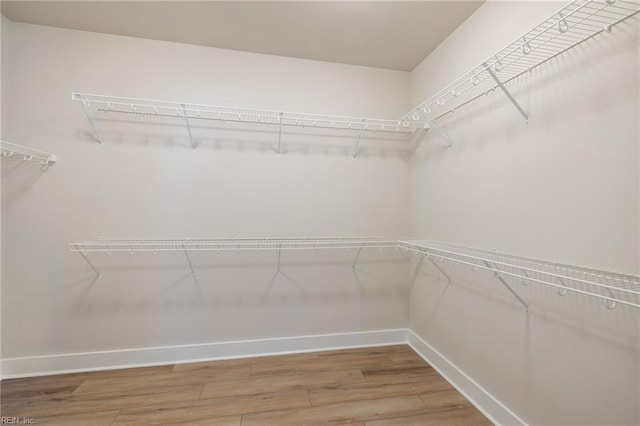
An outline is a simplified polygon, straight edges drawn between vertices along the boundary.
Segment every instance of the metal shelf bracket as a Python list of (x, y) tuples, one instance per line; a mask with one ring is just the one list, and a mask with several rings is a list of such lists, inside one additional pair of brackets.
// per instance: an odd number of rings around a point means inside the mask
[(364, 129), (365, 123), (365, 119), (362, 119), (362, 123), (358, 134), (354, 148), (353, 157), (351, 158), (355, 159), (358, 153), (358, 149), (361, 138), (362, 132)]
[(192, 149), (196, 148), (192, 135), (192, 133), (189, 121), (186, 110), (186, 108), (185, 104), (182, 104), (183, 113), (188, 134)]
[(508, 290), (523, 306), (528, 313), (529, 306), (522, 298), (506, 281), (500, 274), (500, 269), (496, 266), (485, 260), (482, 262), (489, 268), (493, 269), (495, 276)]
[(85, 261), (91, 268), (95, 273), (97, 278), (99, 278), (101, 275), (97, 268), (90, 262), (87, 256), (84, 252), (80, 252), (80, 253), (82, 257)]
[(429, 128), (433, 128), (440, 135), (447, 145), (448, 147), (452, 147), (452, 143), (451, 139), (448, 134), (445, 133), (443, 129), (432, 120), (428, 120)]
[(488, 62), (483, 62), (482, 66), (483, 65), (488, 73), (496, 83), (501, 90), (502, 90), (511, 102), (525, 119), (525, 124), (527, 124), (529, 120), (529, 117), (527, 113), (500, 80), (495, 73), (487, 63)]
[(281, 146), (282, 132), (282, 128), (283, 112), (280, 112), (279, 115), (278, 120), (279, 128), (278, 133), (278, 137), (277, 154), (280, 155), (281, 153)]
[(95, 139), (97, 140), (99, 144), (103, 144), (102, 138), (100, 136), (95, 126), (95, 124), (88, 111), (87, 110), (88, 101), (82, 101), (81, 103), (83, 111), (90, 124), (91, 127), (94, 134)]
[(189, 255), (188, 252), (184, 246), (183, 244), (183, 251), (185, 255), (187, 262), (191, 272), (191, 275), (195, 275), (195, 272)]
[(428, 259), (439, 272), (446, 278), (448, 282), (447, 284), (449, 284), (453, 281), (452, 280), (451, 276), (444, 271), (429, 255), (428, 258)]

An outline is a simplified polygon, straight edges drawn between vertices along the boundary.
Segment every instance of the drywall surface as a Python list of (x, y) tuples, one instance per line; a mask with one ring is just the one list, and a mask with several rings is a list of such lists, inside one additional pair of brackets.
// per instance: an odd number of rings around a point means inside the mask
[(79, 254), (69, 252), (68, 243), (98, 238), (138, 238), (399, 236), (408, 234), (408, 161), (394, 150), (407, 141), (393, 141), (376, 152), (369, 149), (371, 141), (362, 140), (362, 154), (354, 161), (351, 156), (354, 138), (283, 133), (283, 155), (276, 156), (277, 128), (264, 132), (193, 128), (196, 150), (192, 150), (184, 127), (108, 121), (95, 122), (105, 144), (97, 144), (80, 105), (71, 100), (71, 91), (279, 110), (377, 117), (396, 117), (408, 108), (410, 73), (262, 55), (15, 23), (4, 20), (3, 31), (12, 39), (3, 46), (3, 104), (11, 106), (3, 118), (3, 138), (60, 155), (58, 163), (44, 171), (37, 165), (4, 162), (2, 181), (2, 303), (3, 359), (59, 354), (369, 330), (406, 328), (408, 317), (407, 257), (395, 253), (363, 251), (357, 269), (351, 267), (357, 252), (282, 252), (281, 273), (276, 274), (277, 251), (236, 254), (192, 253), (195, 276), (191, 276), (184, 253), (89, 256), (103, 275), (98, 279)]
[[(527, 126), (506, 97), (499, 93), (461, 109), (440, 123), (454, 142), (451, 149), (432, 131), (414, 157), (411, 167), (411, 232), (416, 236), (536, 258), (634, 274), (639, 272), (638, 26), (637, 17), (607, 33), (593, 39), (540, 67), (508, 87), (531, 115)], [(638, 311), (632, 308), (606, 309), (601, 301), (577, 295), (558, 296), (554, 289), (509, 280), (531, 307), (528, 314), (491, 273), (472, 272), (443, 262), (442, 267), (454, 278), (450, 284), (430, 262), (424, 261), (417, 272), (411, 296), (410, 328), (529, 424), (639, 424), (639, 336)], [(563, 6), (562, 2), (487, 2), (412, 73), (412, 105), (420, 102)]]

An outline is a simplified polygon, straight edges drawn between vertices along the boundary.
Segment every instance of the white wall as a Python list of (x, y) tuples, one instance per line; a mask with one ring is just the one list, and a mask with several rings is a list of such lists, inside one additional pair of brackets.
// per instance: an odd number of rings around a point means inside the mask
[[(98, 121), (105, 145), (96, 144), (80, 105), (71, 101), (71, 91), (294, 111), (395, 118), (408, 108), (410, 73), (285, 58), (14, 23), (4, 19), (3, 24), (3, 105), (3, 139), (59, 154), (59, 162), (44, 172), (33, 166), (4, 162), (2, 186), (2, 303), (3, 358), (352, 331), (406, 328), (408, 315), (407, 258), (393, 254), (364, 253), (357, 276), (350, 267), (356, 253), (283, 253), (283, 274), (275, 277), (275, 252), (235, 256), (195, 254), (196, 280), (189, 276), (183, 255), (96, 256), (94, 260), (104, 273), (97, 281), (78, 253), (69, 253), (68, 243), (97, 238), (264, 237), (279, 236), (400, 236), (408, 233), (408, 169), (406, 161), (392, 151), (365, 153), (355, 161), (343, 148), (301, 150), (293, 144), (303, 137), (289, 134), (284, 135), (285, 156), (273, 154), (277, 133), (248, 133), (196, 130), (198, 149), (190, 150), (185, 129)], [(337, 145), (335, 138), (319, 138), (318, 144)]]
[[(454, 142), (449, 150), (433, 131), (414, 157), (411, 167), (411, 223), (414, 236), (567, 263), (638, 274), (639, 244), (638, 18), (633, 19), (607, 35), (598, 37), (533, 71), (532, 75), (509, 86), (531, 115), (527, 126), (506, 97), (496, 95), (463, 108), (441, 123)], [(424, 261), (411, 295), (410, 328), (530, 424), (635, 424), (639, 423), (639, 327), (637, 312), (632, 308), (605, 309), (603, 303), (574, 294), (561, 298), (551, 289), (516, 284), (516, 290), (532, 305), (528, 315), (493, 276), (444, 266), (455, 278), (448, 287), (436, 269)], [(489, 2), (484, 4), (412, 73), (412, 105), (417, 104), (561, 7), (564, 3)]]

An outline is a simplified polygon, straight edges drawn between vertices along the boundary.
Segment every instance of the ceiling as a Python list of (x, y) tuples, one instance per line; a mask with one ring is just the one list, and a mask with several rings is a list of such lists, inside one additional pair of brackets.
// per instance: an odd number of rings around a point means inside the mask
[(410, 71), (417, 65), (469, 16), (481, 5), (481, 1), (448, 1), (194, 1), (1, 1), (1, 12), (12, 21), (96, 32), (192, 44), (251, 52), (406, 71)]

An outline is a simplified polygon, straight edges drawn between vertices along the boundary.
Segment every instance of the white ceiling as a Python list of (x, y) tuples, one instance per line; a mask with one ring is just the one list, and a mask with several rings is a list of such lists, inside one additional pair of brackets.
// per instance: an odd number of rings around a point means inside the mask
[(252, 52), (407, 71), (411, 70), (481, 5), (481, 0), (465, 1), (296, 1), (290, 2), (268, 1), (117, 1), (74, 2), (70, 1), (1, 1), (1, 13), (14, 21), (81, 30), (185, 43)]

